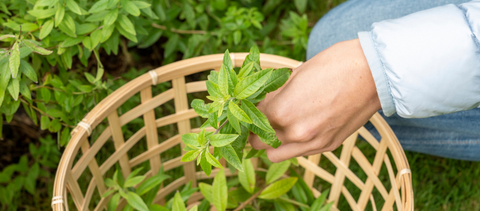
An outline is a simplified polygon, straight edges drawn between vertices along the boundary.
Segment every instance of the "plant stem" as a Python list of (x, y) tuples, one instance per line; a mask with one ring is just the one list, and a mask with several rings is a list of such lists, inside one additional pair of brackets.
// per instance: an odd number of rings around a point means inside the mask
[(255, 198), (259, 196), (261, 193), (266, 187), (264, 187), (259, 190), (259, 191), (254, 194), (248, 199), (243, 203), (240, 203), (242, 204), (233, 211), (238, 211), (242, 210), (245, 206), (252, 202)]
[[(26, 104), (30, 107), (37, 111), (42, 115), (44, 115), (48, 117), (53, 120), (54, 118), (55, 120), (55, 118), (49, 115), (33, 105), (29, 103), (29, 102), (22, 98), (19, 98), (22, 102)], [(75, 128), (75, 126), (69, 125), (65, 123), (61, 123), (63, 122), (60, 123), (66, 127), (73, 128)]]
[(226, 124), (228, 122), (228, 118), (213, 134), (214, 135), (218, 133)]

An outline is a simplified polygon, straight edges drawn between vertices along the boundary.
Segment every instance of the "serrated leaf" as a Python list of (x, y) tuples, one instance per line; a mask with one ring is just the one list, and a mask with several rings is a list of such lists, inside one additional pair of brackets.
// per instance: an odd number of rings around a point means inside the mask
[(104, 24), (104, 26), (108, 26), (113, 24), (117, 20), (118, 14), (118, 9), (114, 9), (110, 11), (109, 11), (105, 17)]
[(223, 98), (223, 94), (220, 90), (219, 86), (211, 81), (207, 81), (206, 83), (208, 94), (209, 92), (209, 95), (219, 98)]
[(217, 147), (222, 147), (227, 145), (233, 142), (239, 135), (235, 134), (214, 134), (216, 135), (212, 135), (209, 137), (210, 143), (211, 145)]
[(124, 0), (126, 1), (122, 1), (122, 8), (128, 13), (134, 16), (138, 16), (140, 15), (140, 11), (138, 7), (132, 2), (128, 0)]
[(244, 124), (244, 126), (248, 128), (248, 129), (259, 137), (261, 141), (265, 143), (274, 148), (276, 148), (281, 145), (281, 143), (276, 136), (275, 133), (273, 133), (265, 131), (258, 127), (253, 124)]
[(283, 86), (289, 78), (291, 74), (291, 71), (287, 68), (279, 68), (281, 69), (274, 70), (271, 75), (269, 79), (267, 81), (264, 86), (264, 91), (268, 93), (271, 92), (272, 92)]
[(126, 31), (131, 34), (136, 35), (136, 33), (135, 28), (133, 24), (127, 16), (123, 15), (119, 15), (118, 17), (118, 21), (121, 27), (122, 28)]
[(182, 198), (179, 192), (177, 191), (174, 197), (174, 198), (172, 206), (172, 211), (186, 211), (186, 208)]
[(237, 84), (234, 91), (234, 97), (238, 99), (244, 99), (255, 93), (255, 92), (263, 86), (270, 76), (272, 72), (273, 68), (269, 68), (256, 73), (246, 77)]
[(230, 111), (238, 120), (251, 124), (252, 122), (252, 121), (246, 113), (237, 105), (233, 102), (230, 102), (228, 106), (228, 111)]
[(90, 13), (96, 13), (107, 9), (108, 4), (108, 0), (102, 0), (98, 1), (94, 4), (92, 6), (88, 11)]
[(242, 67), (239, 72), (238, 76), (241, 80), (242, 79), (245, 77), (249, 76), (252, 71), (253, 71), (254, 63), (255, 62), (249, 62), (249, 63), (243, 66)]
[(82, 12), (80, 6), (73, 0), (65, 0), (65, 1), (67, 8), (68, 8), (73, 12), (79, 15), (82, 15)]
[(291, 189), (298, 179), (299, 178), (294, 177), (290, 177), (290, 178), (283, 179), (271, 184), (262, 191), (258, 198), (265, 199), (273, 199), (277, 198), (286, 193)]
[(16, 43), (14, 44), (9, 57), (9, 68), (12, 75), (12, 78), (16, 78), (17, 77), (20, 64), (20, 51), (18, 42), (14, 42)]
[(206, 153), (202, 153), (200, 158), (198, 159), (201, 159), (200, 164), (200, 165), (202, 169), (208, 177), (211, 173), (211, 164), (206, 160), (206, 156), (208, 156), (204, 154)]
[(191, 150), (193, 151), (189, 151), (182, 156), (181, 161), (184, 162), (189, 162), (195, 160), (201, 151), (199, 150)]
[(266, 183), (269, 184), (280, 178), (288, 169), (290, 165), (290, 161), (288, 160), (281, 162), (272, 164), (269, 168), (266, 175)]
[(225, 175), (224, 171), (223, 169), (219, 171), (215, 177), (213, 182), (212, 195), (213, 204), (218, 211), (222, 211), (226, 210), (228, 198), (228, 192)]
[(205, 154), (206, 161), (212, 165), (219, 168), (223, 168), (223, 167), (219, 162), (208, 150), (209, 149), (206, 149), (203, 154)]
[(247, 100), (243, 100), (241, 103), (241, 108), (251, 119), (254, 125), (255, 125), (261, 129), (270, 133), (275, 133), (275, 132), (271, 126), (266, 116), (260, 111), (256, 108), (254, 104), (253, 104)]
[(213, 203), (212, 194), (213, 187), (211, 185), (204, 183), (199, 183), (199, 187), (202, 194), (208, 202)]
[(204, 118), (208, 118), (208, 107), (203, 100), (198, 99), (194, 99), (191, 104), (191, 106), (195, 111), (198, 115)]
[(253, 194), (255, 187), (256, 182), (255, 175), (255, 171), (252, 163), (250, 159), (243, 159), (242, 162), (243, 172), (239, 172), (238, 175), (239, 181), (242, 186), (245, 190), (251, 194)]
[[(130, 192), (130, 190), (127, 194), (128, 197), (126, 199), (129, 205), (138, 210), (143, 211), (149, 211), (148, 207), (139, 195), (134, 192)], [(122, 191), (123, 190), (119, 191), (122, 192)]]
[(49, 20), (47, 21), (43, 24), (41, 29), (40, 31), (39, 38), (42, 39), (43, 39), (48, 36), (53, 28), (54, 22), (53, 24), (53, 20)]
[(220, 148), (216, 148), (220, 150), (220, 155), (229, 163), (233, 166), (240, 171), (243, 171), (242, 163), (237, 154), (231, 145), (228, 145)]
[(137, 193), (141, 196), (145, 194), (156, 186), (159, 185), (165, 180), (171, 177), (165, 174), (158, 174), (147, 179), (139, 185), (137, 189), (136, 190)]
[(33, 51), (39, 54), (44, 55), (48, 55), (52, 53), (53, 51), (48, 50), (38, 46), (30, 40), (23, 40), (22, 43), (28, 47)]
[(231, 126), (239, 133), (243, 132), (241, 130), (241, 126), (238, 119), (234, 116), (230, 110), (232, 109), (227, 109), (227, 117)]
[(228, 95), (229, 93), (228, 91), (229, 87), (228, 78), (229, 76), (226, 68), (225, 65), (222, 65), (219, 72), (218, 79), (218, 85), (219, 89), (222, 94), (222, 96)]
[(58, 3), (56, 8), (57, 8), (55, 15), (55, 27), (58, 27), (59, 25), (63, 20), (65, 14), (65, 10), (64, 6), (59, 3)]

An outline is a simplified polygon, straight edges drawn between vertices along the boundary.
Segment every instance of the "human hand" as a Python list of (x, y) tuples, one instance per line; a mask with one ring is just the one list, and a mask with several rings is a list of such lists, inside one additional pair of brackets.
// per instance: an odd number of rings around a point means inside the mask
[(340, 146), (345, 139), (368, 121), (375, 112), (381, 108), (376, 89), (367, 61), (364, 55), (358, 39), (338, 43), (318, 54), (293, 71), (292, 75), (285, 85), (276, 91), (268, 94), (266, 98), (258, 104), (257, 108), (266, 115), (275, 131), (282, 145), (275, 149), (265, 144), (254, 134), (249, 135), (249, 141), (254, 149), (266, 149), (267, 155), (272, 162), (278, 162), (299, 156), (311, 155), (333, 150)]

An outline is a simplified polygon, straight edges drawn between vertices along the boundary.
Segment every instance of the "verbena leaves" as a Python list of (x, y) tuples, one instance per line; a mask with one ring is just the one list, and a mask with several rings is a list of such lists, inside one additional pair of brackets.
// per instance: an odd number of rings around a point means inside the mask
[[(290, 75), (290, 70), (285, 67), (277, 70), (269, 69), (261, 70), (258, 47), (253, 46), (245, 60), (238, 74), (236, 73), (228, 50), (225, 51), (222, 64), (218, 72), (212, 71), (208, 77), (206, 84), (208, 94), (207, 98), (213, 102), (206, 104), (203, 100), (197, 99), (192, 101), (191, 106), (199, 116), (209, 119), (201, 126), (202, 132), (198, 134), (191, 133), (182, 135), (182, 140), (187, 146), (184, 150), (189, 151), (182, 157), (181, 161), (188, 162), (197, 159), (196, 165), (200, 165), (208, 176), (211, 172), (211, 166), (222, 168), (218, 160), (223, 157), (232, 166), (239, 171), (247, 171), (248, 174), (242, 173), (242, 184), (253, 182), (249, 164), (242, 163), (243, 151), (250, 131), (259, 136), (261, 141), (275, 148), (281, 144), (265, 115), (255, 107), (255, 103), (263, 99), (268, 92), (276, 90), (286, 82)], [(270, 173), (268, 183), (278, 179), (278, 174), (283, 174), (285, 170), (282, 165), (278, 172)], [(206, 134), (204, 129), (210, 126), (216, 129), (215, 133)], [(244, 188), (251, 193), (254, 189), (249, 185)], [(210, 146), (214, 147), (214, 156), (210, 152)], [(245, 164), (249, 169), (245, 170)]]
[(283, 179), (273, 183), (265, 188), (258, 197), (264, 199), (273, 199), (277, 198), (286, 193), (291, 189), (298, 179), (299, 178), (294, 177), (290, 177), (290, 178)]

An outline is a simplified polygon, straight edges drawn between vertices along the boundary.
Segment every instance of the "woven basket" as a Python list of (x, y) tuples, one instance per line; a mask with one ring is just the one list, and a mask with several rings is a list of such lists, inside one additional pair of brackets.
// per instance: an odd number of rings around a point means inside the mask
[[(191, 162), (187, 163), (180, 162), (181, 156), (177, 149), (178, 157), (169, 159), (162, 159), (162, 153), (179, 145), (184, 146), (179, 135), (192, 132), (199, 132), (198, 128), (192, 129), (190, 119), (198, 116), (189, 106), (186, 94), (206, 91), (205, 81), (185, 83), (185, 76), (208, 70), (219, 69), (222, 62), (223, 54), (216, 54), (179, 61), (156, 69), (137, 78), (121, 87), (103, 100), (79, 123), (72, 133), (71, 139), (65, 150), (58, 167), (54, 185), (52, 204), (53, 210), (68, 210), (68, 204), (76, 206), (73, 210), (104, 210), (109, 199), (100, 197), (107, 189), (104, 183), (107, 173), (113, 171), (117, 162), (124, 176), (128, 175), (134, 167), (145, 164), (151, 168), (145, 175), (148, 177), (155, 174), (162, 165), (167, 173), (175, 168), (183, 169), (183, 176), (164, 186), (157, 194), (155, 202), (163, 204), (165, 196), (192, 180), (193, 187), (201, 180), (214, 177), (218, 169), (214, 169), (208, 177)], [(377, 112), (370, 120), (381, 136), (381, 141), (375, 139), (371, 133), (363, 127), (347, 138), (342, 147), (337, 151), (338, 157), (332, 152), (298, 158), (299, 165), (304, 169), (303, 179), (317, 197), (321, 194), (314, 186), (314, 180), (332, 184), (328, 200), (336, 202), (332, 210), (338, 210), (335, 205), (344, 198), (352, 210), (377, 210), (375, 200), (381, 200), (383, 204), (378, 210), (413, 210), (413, 195), (411, 177), (408, 163), (402, 148), (393, 132)], [(262, 68), (298, 67), (301, 62), (279, 56), (260, 54)], [(135, 119), (143, 121), (145, 126), (136, 132), (126, 141), (121, 127)], [(156, 119), (154, 109), (173, 99), (176, 113)], [(141, 104), (119, 116), (117, 111), (121, 105), (139, 92), (141, 97)], [(177, 128), (180, 133), (160, 142), (157, 127), (172, 125)], [(174, 88), (152, 97), (152, 87), (159, 83), (170, 81)], [(137, 142), (146, 145), (144, 152), (134, 157), (127, 154)], [(113, 145), (115, 149), (108, 158), (98, 158), (100, 150), (108, 144)], [(239, 66), (243, 63), (246, 53), (230, 53), (234, 66)], [(322, 154), (330, 164), (336, 168), (335, 172), (331, 173), (318, 165)], [(357, 146), (367, 143), (377, 152), (367, 158)], [(199, 203), (203, 196), (197, 192), (188, 201), (189, 207)], [(355, 189), (359, 196), (353, 196), (345, 184), (348, 180)], [(350, 170), (352, 157), (359, 166), (355, 172)], [(96, 140), (88, 140), (93, 130), (100, 134)], [(107, 122), (108, 126), (102, 131), (96, 128), (101, 122)], [(373, 198), (374, 187), (381, 197)], [(379, 177), (379, 172), (386, 167), (385, 175)], [(367, 141), (356, 141), (359, 135)], [(118, 207), (122, 207), (127, 203), (122, 200)], [(363, 175), (363, 180), (358, 176), (359, 172)], [(231, 176), (230, 172), (226, 171), (226, 176)]]

